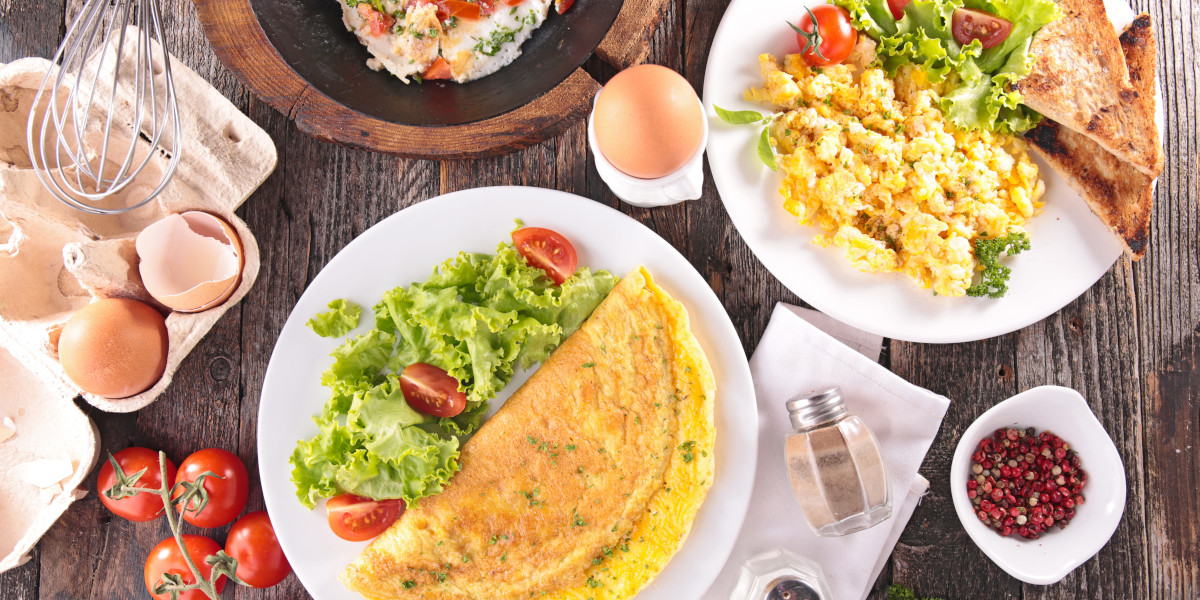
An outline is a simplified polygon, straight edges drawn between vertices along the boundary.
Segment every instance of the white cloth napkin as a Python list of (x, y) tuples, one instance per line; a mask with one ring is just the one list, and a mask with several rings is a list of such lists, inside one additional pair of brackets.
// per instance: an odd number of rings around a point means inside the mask
[[(759, 451), (756, 478), (746, 519), (727, 563), (705, 596), (705, 600), (729, 599), (743, 563), (750, 557), (775, 548), (787, 548), (820, 564), (835, 600), (860, 600), (866, 597), (929, 483), (917, 473), (949, 405), (949, 399), (909, 383), (876, 363), (883, 339), (849, 327), (816, 312), (781, 303), (777, 305), (761, 341), (750, 362), (759, 410)], [(832, 385), (840, 387), (849, 410), (861, 417), (877, 437), (892, 486), (893, 516), (872, 528), (840, 537), (820, 537), (812, 532), (792, 491), (784, 464), (784, 441), (791, 429), (784, 402), (797, 394)]]

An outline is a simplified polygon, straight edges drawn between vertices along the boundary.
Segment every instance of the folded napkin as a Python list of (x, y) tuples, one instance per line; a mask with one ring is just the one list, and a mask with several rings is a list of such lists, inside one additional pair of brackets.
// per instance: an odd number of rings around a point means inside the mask
[[(917, 473), (950, 402), (946, 398), (913, 385), (877, 364), (883, 338), (852, 329), (819, 313), (781, 303), (776, 306), (765, 333), (750, 362), (759, 410), (759, 451), (756, 478), (746, 519), (729, 559), (704, 599), (713, 600), (729, 599), (743, 563), (749, 558), (772, 549), (787, 548), (820, 564), (835, 600), (860, 600), (867, 595), (929, 483)], [(893, 515), (872, 528), (840, 537), (819, 537), (809, 528), (789, 483), (784, 462), (784, 441), (791, 429), (784, 402), (797, 394), (833, 385), (840, 387), (849, 411), (860, 416), (877, 437), (892, 486)]]

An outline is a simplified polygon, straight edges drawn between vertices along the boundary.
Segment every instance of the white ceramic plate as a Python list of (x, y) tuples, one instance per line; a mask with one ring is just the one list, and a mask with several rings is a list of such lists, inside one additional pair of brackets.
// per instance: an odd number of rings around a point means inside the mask
[[(462, 251), (490, 252), (511, 233), (514, 218), (561, 232), (574, 242), (580, 264), (622, 275), (643, 263), (658, 283), (688, 308), (692, 326), (713, 368), (718, 390), (715, 413), (717, 430), (716, 477), (685, 544), (638, 600), (659, 600), (700, 597), (724, 564), (745, 516), (757, 455), (757, 409), (749, 369), (742, 345), (724, 309), (703, 278), (670, 244), (635, 220), (594, 201), (561, 192), (535, 188), (497, 187), (467, 190), (430, 199), (391, 216), (360, 235), (329, 262), (298, 301), (280, 335), (266, 372), (258, 418), (259, 467), (265, 502), (282, 547), (301, 582), (317, 600), (356, 599), (360, 597), (344, 588), (335, 577), (367, 544), (342, 541), (329, 530), (322, 504), (310, 511), (301, 506), (295, 496), (288, 459), (297, 441), (318, 433), (310, 417), (319, 412), (329, 394), (317, 382), (339, 340), (318, 338), (303, 323), (335, 298), (348, 298), (365, 308), (363, 322), (353, 336), (369, 329), (369, 309), (392, 287), (426, 279), (434, 266)], [(527, 374), (519, 374), (491, 404), (497, 406), (522, 384)]]
[[(799, 225), (783, 207), (778, 188), (781, 176), (761, 165), (755, 150), (760, 127), (728, 125), (715, 116), (714, 104), (730, 110), (770, 111), (770, 107), (745, 101), (743, 91), (763, 84), (756, 57), (765, 51), (778, 57), (798, 51), (796, 36), (784, 20), (798, 21), (806, 4), (816, 6), (821, 0), (733, 0), (717, 29), (705, 74), (704, 103), (711, 122), (707, 150), (714, 181), (733, 223), (756, 256), (786, 286), (814, 307), (852, 326), (891, 338), (918, 342), (947, 343), (971, 341), (1012, 332), (1052, 314), (1091, 287), (1121, 254), (1121, 246), (1080, 198), (1057, 173), (1041, 162), (1046, 188), (1044, 212), (1028, 223), (1032, 248), (1006, 262), (1013, 268), (1009, 292), (1002, 299), (937, 297), (900, 274), (871, 274), (857, 271), (837, 248), (818, 248), (810, 241), (819, 229)], [(1135, 15), (1123, 0), (1106, 0), (1109, 15), (1122, 29)]]
[[(952, 460), (950, 479), (954, 508), (968, 535), (983, 552), (1009, 574), (1027, 583), (1046, 585), (1057, 582), (1101, 550), (1114, 533), (1122, 517), (1126, 499), (1126, 484), (1124, 467), (1116, 447), (1081, 395), (1073, 389), (1056, 386), (1043, 386), (1028, 390), (998, 404), (983, 414), (963, 433)], [(1078, 452), (1088, 479), (1082, 491), (1086, 502), (1076, 508), (1076, 515), (1065, 528), (1046, 532), (1038, 540), (1026, 540), (1018, 536), (1002, 537), (982, 523), (975, 515), (966, 490), (967, 477), (973, 452), (982, 439), (1005, 427), (1034, 427), (1040, 432), (1048, 429), (1059, 436)]]

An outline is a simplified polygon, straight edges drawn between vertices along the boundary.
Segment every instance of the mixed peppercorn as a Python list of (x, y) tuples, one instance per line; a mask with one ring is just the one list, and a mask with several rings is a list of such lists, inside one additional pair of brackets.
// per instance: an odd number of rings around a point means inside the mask
[(1085, 502), (1082, 491), (1086, 483), (1086, 472), (1082, 469), (1080, 457), (1062, 438), (1048, 431), (1037, 434), (1033, 428), (1021, 429), (1005, 428), (996, 430), (993, 435), (980, 441), (973, 455), (967, 482), (967, 493), (977, 517), (988, 526), (1005, 536), (1016, 534), (1028, 539), (1037, 539), (1053, 526), (1064, 528), (1075, 515), (1075, 508)]

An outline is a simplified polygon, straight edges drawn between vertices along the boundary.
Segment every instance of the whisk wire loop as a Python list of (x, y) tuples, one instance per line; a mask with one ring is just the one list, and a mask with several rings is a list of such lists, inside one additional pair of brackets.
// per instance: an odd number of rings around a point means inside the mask
[[(26, 134), (30, 159), (41, 182), (54, 197), (71, 207), (93, 214), (117, 214), (141, 207), (162, 193), (176, 170), (180, 156), (181, 124), (162, 23), (156, 0), (88, 0), (74, 21), (53, 58), (55, 66), (47, 74), (34, 99), (34, 106), (46, 108), (32, 111)], [(150, 176), (152, 164), (160, 169), (155, 183)], [(104, 203), (124, 192), (128, 197)]]

